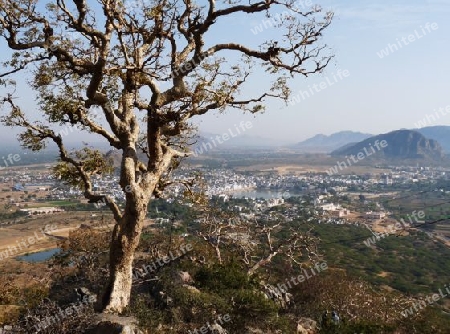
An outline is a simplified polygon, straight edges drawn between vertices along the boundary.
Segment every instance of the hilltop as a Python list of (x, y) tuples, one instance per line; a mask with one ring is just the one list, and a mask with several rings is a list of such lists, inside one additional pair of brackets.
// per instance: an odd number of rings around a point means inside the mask
[[(331, 156), (356, 156), (362, 152), (366, 158), (395, 160), (400, 159), (415, 159), (426, 160), (432, 162), (443, 161), (444, 155), (441, 145), (435, 140), (427, 138), (417, 131), (409, 130), (398, 130), (375, 136), (366, 139), (358, 143), (344, 146), (332, 152)], [(377, 143), (381, 143), (383, 141), (387, 142), (384, 148), (380, 146), (376, 147)]]

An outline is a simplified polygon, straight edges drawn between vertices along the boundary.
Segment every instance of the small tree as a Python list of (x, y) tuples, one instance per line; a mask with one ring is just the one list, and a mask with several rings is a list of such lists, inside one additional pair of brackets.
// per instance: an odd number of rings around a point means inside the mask
[[(13, 89), (13, 75), (24, 71), (32, 88), (36, 91), (38, 104), (33, 112), (39, 121), (32, 122), (15, 98), (14, 93), (7, 93), (3, 100), (3, 107), (8, 110), (3, 119), (4, 125), (25, 128), (18, 137), (23, 147), (36, 151), (43, 149), (50, 140), (58, 147), (60, 161), (54, 172), (63, 180), (84, 190), (84, 196), (92, 202), (103, 201), (113, 213), (116, 223), (112, 236), (110, 251), (110, 274), (103, 300), (104, 310), (121, 312), (129, 303), (132, 280), (132, 264), (150, 199), (159, 195), (170, 182), (170, 173), (189, 152), (189, 142), (192, 132), (191, 119), (212, 111), (234, 108), (255, 113), (263, 110), (266, 98), (279, 98), (287, 101), (289, 94), (288, 79), (297, 74), (305, 76), (322, 71), (332, 58), (319, 40), (332, 19), (332, 13), (324, 13), (320, 7), (298, 8), (294, 0), (234, 1), (208, 1), (197, 3), (191, 0), (149, 0), (139, 4), (139, 8), (117, 0), (100, 0), (88, 6), (87, 0), (49, 0), (46, 5), (39, 0), (0, 0), (0, 33), (4, 42), (1, 47), (12, 49), (10, 57), (2, 62), (4, 72), (0, 74), (1, 83)], [(88, 147), (71, 154), (66, 148), (62, 139), (74, 130), (88, 132), (100, 136), (121, 153), (120, 172), (120, 185), (126, 195), (125, 206), (122, 211), (112, 197), (93, 191), (93, 176), (112, 172), (112, 162), (97, 150)], [(214, 42), (212, 27), (228, 28), (224, 25), (227, 17), (246, 15), (250, 18), (262, 18), (263, 13), (280, 36), (278, 41), (268, 40), (258, 45), (242, 45), (233, 37), (226, 43)], [(240, 91), (248, 81), (252, 69), (259, 65), (264, 68), (273, 85), (267, 90), (250, 97), (242, 97)]]

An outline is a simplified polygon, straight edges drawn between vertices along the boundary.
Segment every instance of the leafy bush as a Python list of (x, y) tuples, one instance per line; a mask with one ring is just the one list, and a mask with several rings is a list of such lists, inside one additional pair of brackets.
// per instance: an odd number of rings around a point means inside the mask
[(224, 265), (215, 264), (210, 267), (201, 267), (196, 273), (194, 277), (197, 287), (203, 289), (219, 293), (219, 294), (225, 290), (253, 288), (256, 286), (255, 282), (249, 278), (246, 272), (235, 262), (232, 262)]

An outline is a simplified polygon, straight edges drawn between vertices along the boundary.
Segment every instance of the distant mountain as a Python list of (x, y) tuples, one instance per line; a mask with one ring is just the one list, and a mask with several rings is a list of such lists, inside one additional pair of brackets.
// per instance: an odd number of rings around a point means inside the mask
[(291, 148), (304, 152), (313, 153), (328, 153), (350, 143), (356, 143), (368, 138), (372, 136), (371, 134), (367, 134), (359, 132), (349, 131), (341, 131), (328, 136), (326, 135), (320, 134), (291, 146)]
[(428, 127), (425, 127), (414, 130), (428, 138), (436, 140), (441, 146), (446, 153), (450, 153), (450, 126), (432, 126)]
[(438, 142), (432, 139), (427, 138), (419, 132), (412, 130), (399, 130), (375, 136), (374, 136), (352, 145), (347, 145), (332, 152), (331, 156), (356, 156), (359, 154), (365, 158), (369, 157), (373, 159), (416, 159), (434, 161), (439, 161), (443, 159), (444, 155), (442, 148)]
[(200, 147), (207, 148), (207, 150), (218, 150), (234, 148), (262, 148), (279, 147), (286, 144), (285, 142), (269, 138), (257, 136), (250, 135), (245, 133), (237, 133), (236, 130), (221, 134), (218, 134), (203, 132), (200, 133), (197, 138), (197, 142), (194, 146), (194, 148)]

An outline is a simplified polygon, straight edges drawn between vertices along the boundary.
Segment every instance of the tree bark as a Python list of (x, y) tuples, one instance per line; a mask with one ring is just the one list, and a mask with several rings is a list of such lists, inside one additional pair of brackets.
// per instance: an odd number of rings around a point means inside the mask
[(139, 243), (143, 225), (146, 216), (148, 203), (143, 199), (139, 201), (127, 201), (126, 210), (121, 222), (114, 227), (110, 249), (110, 261), (109, 268), (110, 276), (102, 300), (102, 308), (104, 312), (122, 313), (129, 303), (130, 299), (132, 283), (132, 268), (135, 251)]

